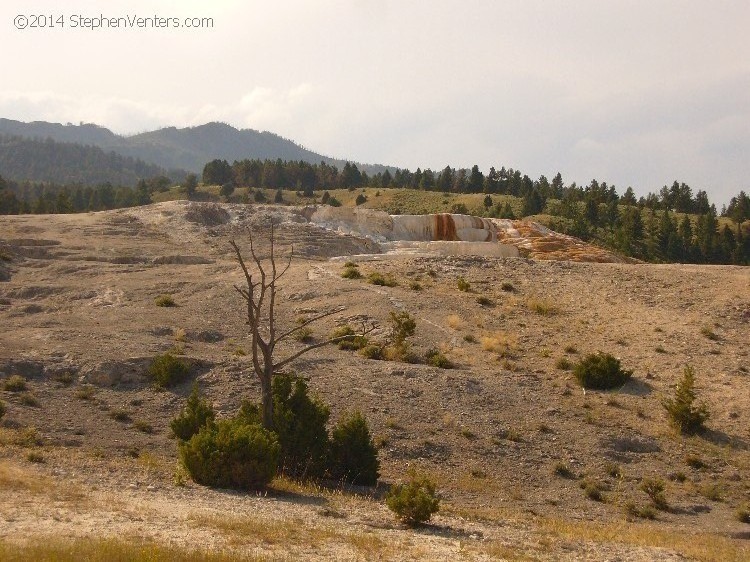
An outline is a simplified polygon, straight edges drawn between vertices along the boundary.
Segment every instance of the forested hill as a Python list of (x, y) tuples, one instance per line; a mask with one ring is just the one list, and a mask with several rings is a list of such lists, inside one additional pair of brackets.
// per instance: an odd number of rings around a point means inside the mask
[[(322, 161), (342, 169), (348, 160), (329, 158), (304, 148), (290, 140), (269, 132), (261, 132), (250, 129), (238, 129), (226, 124), (213, 122), (194, 127), (182, 128), (168, 127), (131, 136), (116, 135), (107, 129), (93, 124), (67, 125), (44, 122), (26, 123), (0, 118), (0, 135), (10, 135), (95, 146), (160, 166), (166, 169), (183, 169), (197, 173), (201, 172), (205, 163), (214, 159), (221, 159), (229, 161), (248, 159), (298, 161), (318, 164)], [(357, 164), (359, 169), (372, 175), (386, 170), (386, 166), (379, 165)]]
[(31, 139), (14, 136), (0, 136), (0, 175), (10, 180), (67, 184), (96, 185), (109, 182), (114, 185), (134, 186), (139, 179), (167, 175), (176, 180), (184, 178), (186, 172), (179, 170), (167, 172), (159, 166), (97, 147), (67, 142), (56, 142), (52, 140)]

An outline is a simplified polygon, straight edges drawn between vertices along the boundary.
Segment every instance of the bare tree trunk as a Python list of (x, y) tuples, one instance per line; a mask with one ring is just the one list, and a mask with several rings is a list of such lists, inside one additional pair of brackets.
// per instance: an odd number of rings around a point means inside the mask
[[(246, 287), (235, 286), (235, 290), (246, 300), (246, 311), (247, 323), (251, 339), (252, 365), (261, 387), (261, 410), (263, 427), (273, 430), (273, 406), (272, 383), (273, 375), (286, 365), (307, 352), (328, 344), (355, 337), (354, 335), (332, 338), (325, 341), (309, 345), (278, 362), (274, 362), (273, 355), (276, 344), (317, 320), (345, 310), (342, 308), (321, 313), (279, 335), (276, 330), (276, 309), (277, 282), (290, 267), (293, 251), (289, 255), (286, 266), (278, 273), (274, 246), (274, 230), (272, 225), (270, 236), (270, 268), (264, 265), (254, 249), (252, 233), (248, 231), (251, 255), (256, 267), (259, 280), (254, 280), (255, 273), (249, 270), (238, 245), (234, 240), (229, 241), (237, 260), (244, 274)], [(367, 327), (363, 325), (361, 337), (374, 330), (374, 326)]]

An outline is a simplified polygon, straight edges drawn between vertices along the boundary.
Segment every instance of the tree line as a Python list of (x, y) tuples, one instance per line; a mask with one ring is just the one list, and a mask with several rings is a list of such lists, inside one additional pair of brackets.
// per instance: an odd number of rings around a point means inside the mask
[[(229, 196), (236, 187), (295, 190), (310, 198), (329, 189), (386, 188), (407, 188), (448, 193), (484, 193), (484, 205), (480, 215), (510, 219), (543, 214), (549, 216), (546, 221), (555, 230), (600, 244), (630, 257), (656, 262), (750, 264), (750, 224), (750, 197), (742, 190), (719, 213), (704, 190), (694, 191), (689, 185), (675, 181), (658, 192), (637, 198), (631, 186), (619, 195), (615, 186), (593, 179), (588, 185), (566, 184), (559, 172), (549, 181), (544, 175), (535, 180), (513, 168), (491, 168), (486, 175), (476, 165), (469, 169), (457, 169), (447, 166), (437, 173), (428, 169), (384, 171), (371, 176), (348, 162), (340, 169), (327, 163), (313, 164), (297, 161), (247, 159), (232, 162), (216, 159), (204, 165), (202, 180), (205, 185), (221, 185), (221, 195)], [(148, 179), (139, 179), (135, 187), (115, 186), (107, 182), (94, 187), (6, 181), (0, 177), (0, 214), (31, 213), (59, 213), (103, 210), (151, 203), (153, 192), (168, 190), (174, 183), (169, 177), (158, 175)], [(182, 190), (191, 198), (195, 193), (197, 177), (189, 173), (182, 183)], [(521, 206), (496, 203), (492, 196), (510, 196), (518, 198)], [(469, 213), (460, 204), (453, 212)]]

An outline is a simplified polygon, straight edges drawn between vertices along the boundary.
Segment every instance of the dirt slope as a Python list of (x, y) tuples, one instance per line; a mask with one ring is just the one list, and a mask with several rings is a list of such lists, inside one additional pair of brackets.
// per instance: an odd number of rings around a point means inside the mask
[[(0, 379), (19, 374), (27, 378), (28, 393), (0, 391), (8, 409), (0, 428), (0, 538), (8, 541), (37, 540), (39, 535), (143, 537), (162, 543), (304, 559), (592, 559), (747, 559), (750, 528), (734, 516), (739, 505), (750, 501), (750, 270), (740, 267), (586, 263), (518, 258), (445, 257), (381, 254), (371, 239), (325, 231), (284, 208), (173, 202), (135, 209), (76, 215), (1, 217), (0, 242), (6, 279), (0, 285)], [(173, 485), (177, 449), (167, 429), (192, 384), (157, 393), (149, 384), (145, 369), (155, 354), (174, 349), (192, 363), (191, 372), (222, 415), (234, 412), (243, 397), (257, 398), (257, 385), (249, 374), (241, 302), (231, 285), (242, 281), (226, 240), (244, 240), (249, 226), (263, 252), (270, 221), (276, 221), (279, 248), (293, 244), (296, 256), (283, 288), (282, 320), (290, 326), (298, 317), (344, 305), (345, 312), (314, 325), (318, 340), (343, 322), (376, 321), (376, 338), (387, 337), (389, 311), (406, 310), (417, 319), (414, 352), (440, 347), (456, 365), (455, 369), (370, 360), (331, 346), (312, 352), (293, 366), (332, 407), (334, 420), (344, 409), (361, 408), (380, 444), (383, 484), (400, 480), (411, 466), (426, 471), (439, 483), (445, 507), (433, 526), (415, 532), (399, 527), (379, 501), (279, 481), (268, 498)], [(672, 433), (661, 406), (688, 363), (696, 369), (699, 395), (710, 407), (709, 432), (687, 440)], [(619, 392), (583, 392), (560, 363), (599, 350), (615, 354), (635, 376)], [(670, 511), (658, 512), (656, 522), (626, 521), (625, 506), (649, 504), (639, 486), (644, 478), (664, 479)], [(339, 277), (344, 260), (359, 261), (361, 271), (391, 274), (399, 285), (385, 288)], [(602, 487), (604, 502), (589, 499), (580, 484), (596, 482)], [(159, 294), (171, 294), (178, 306), (166, 309), (153, 304)], [(470, 293), (456, 289), (459, 275), (471, 283)], [(554, 470), (565, 464), (574, 478), (559, 477)], [(281, 355), (300, 345), (292, 341)]]

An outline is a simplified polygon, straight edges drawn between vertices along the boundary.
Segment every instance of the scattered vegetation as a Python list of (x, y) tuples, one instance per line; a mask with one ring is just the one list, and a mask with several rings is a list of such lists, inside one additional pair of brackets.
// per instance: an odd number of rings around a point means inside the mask
[(656, 512), (653, 507), (649, 505), (640, 507), (633, 502), (629, 502), (625, 504), (625, 509), (626, 515), (630, 518), (636, 517), (645, 519), (654, 520), (656, 517)]
[(654, 508), (664, 511), (668, 509), (668, 504), (664, 493), (665, 489), (664, 481), (656, 479), (646, 478), (640, 483), (640, 488), (650, 499)]
[(457, 280), (457, 286), (458, 290), (464, 292), (468, 292), (471, 290), (471, 286), (469, 282), (463, 277), (459, 277)]
[(43, 454), (37, 451), (30, 451), (26, 456), (26, 458), (29, 462), (41, 464), (46, 463), (46, 460)]
[(19, 397), (19, 403), (26, 406), (33, 407), (39, 407), (40, 403), (36, 396), (30, 392), (23, 392)]
[(165, 294), (157, 296), (154, 300), (156, 306), (163, 307), (175, 307), (176, 303), (174, 299), (171, 295)]
[(714, 482), (705, 484), (699, 488), (699, 493), (706, 498), (710, 500), (715, 502), (719, 502), (723, 501), (724, 497), (724, 488), (721, 484), (716, 482)]
[(386, 504), (397, 516), (404, 523), (411, 526), (420, 524), (429, 520), (433, 514), (439, 511), (439, 501), (434, 483), (425, 476), (418, 476), (414, 475), (407, 484), (400, 484), (393, 487), (386, 497)]
[(397, 281), (391, 276), (385, 276), (378, 272), (371, 272), (367, 277), (368, 283), (375, 285), (380, 286), (394, 287), (398, 285)]
[(112, 419), (116, 421), (125, 423), (130, 421), (131, 419), (129, 412), (121, 409), (118, 409), (110, 411), (109, 416)]
[(555, 363), (555, 367), (560, 370), (568, 371), (573, 368), (573, 363), (565, 357), (560, 357)]
[(154, 430), (153, 426), (149, 423), (141, 420), (134, 422), (133, 426), (135, 429), (145, 434), (153, 434)]
[(698, 456), (693, 454), (688, 454), (685, 458), (686, 464), (692, 468), (699, 470), (707, 467), (706, 463)]
[(603, 494), (604, 488), (599, 482), (585, 480), (580, 483), (580, 487), (584, 490), (585, 493), (588, 498), (594, 501), (601, 502), (606, 501)]
[(25, 378), (19, 375), (12, 375), (3, 381), (2, 387), (4, 391), (15, 392), (19, 392), (27, 390), (27, 383)]
[(367, 337), (361, 335), (357, 335), (351, 326), (347, 324), (336, 329), (330, 334), (330, 339), (347, 338), (345, 339), (339, 339), (337, 343), (339, 349), (353, 351), (360, 350), (369, 344)]
[(618, 464), (614, 463), (607, 463), (605, 466), (605, 473), (609, 476), (613, 478), (618, 478), (622, 477), (622, 472), (621, 468)]
[(0, 418), (1, 420), (4, 416), (7, 410), (7, 409), (6, 405), (4, 401), (0, 400)]
[(443, 369), (450, 369), (454, 367), (454, 365), (439, 349), (432, 348), (426, 352), (425, 357), (426, 363), (432, 366), (437, 367)]
[(187, 377), (189, 370), (185, 362), (179, 359), (170, 353), (157, 355), (153, 360), (148, 370), (148, 373), (157, 387), (164, 388), (168, 388), (180, 383)]
[(65, 386), (68, 386), (74, 382), (74, 375), (68, 371), (63, 372), (55, 375), (54, 380)]
[(736, 520), (742, 523), (750, 524), (750, 504), (744, 504), (739, 506), (735, 512), (735, 516)]
[(491, 299), (485, 296), (480, 296), (476, 298), (476, 301), (479, 305), (487, 307), (491, 307), (494, 305), (494, 301)]
[(527, 305), (529, 309), (537, 314), (544, 316), (552, 316), (559, 313), (559, 309), (550, 301), (541, 299), (532, 298), (527, 301)]
[(696, 398), (694, 387), (694, 372), (691, 366), (686, 366), (683, 373), (683, 377), (676, 387), (674, 398), (664, 400), (662, 403), (667, 412), (671, 425), (681, 433), (689, 435), (694, 434), (702, 430), (709, 416), (709, 412), (705, 403), (694, 406)]
[(86, 401), (90, 401), (94, 399), (97, 392), (97, 389), (92, 385), (88, 384), (82, 386), (77, 390), (75, 395), (78, 399)]
[(632, 375), (632, 371), (623, 370), (619, 360), (611, 355), (600, 352), (595, 354), (589, 354), (576, 364), (574, 368), (574, 375), (581, 386), (585, 388), (606, 390), (621, 386), (627, 382)]
[(569, 479), (574, 479), (575, 475), (572, 471), (568, 465), (562, 462), (558, 462), (554, 467), (554, 473), (558, 476)]
[(422, 291), (423, 289), (422, 285), (419, 282), (415, 281), (410, 281), (409, 286), (410, 289), (416, 291)]
[(347, 262), (344, 266), (343, 272), (341, 273), (341, 277), (348, 279), (360, 279), (363, 277), (359, 269), (358, 263), (351, 262)]

